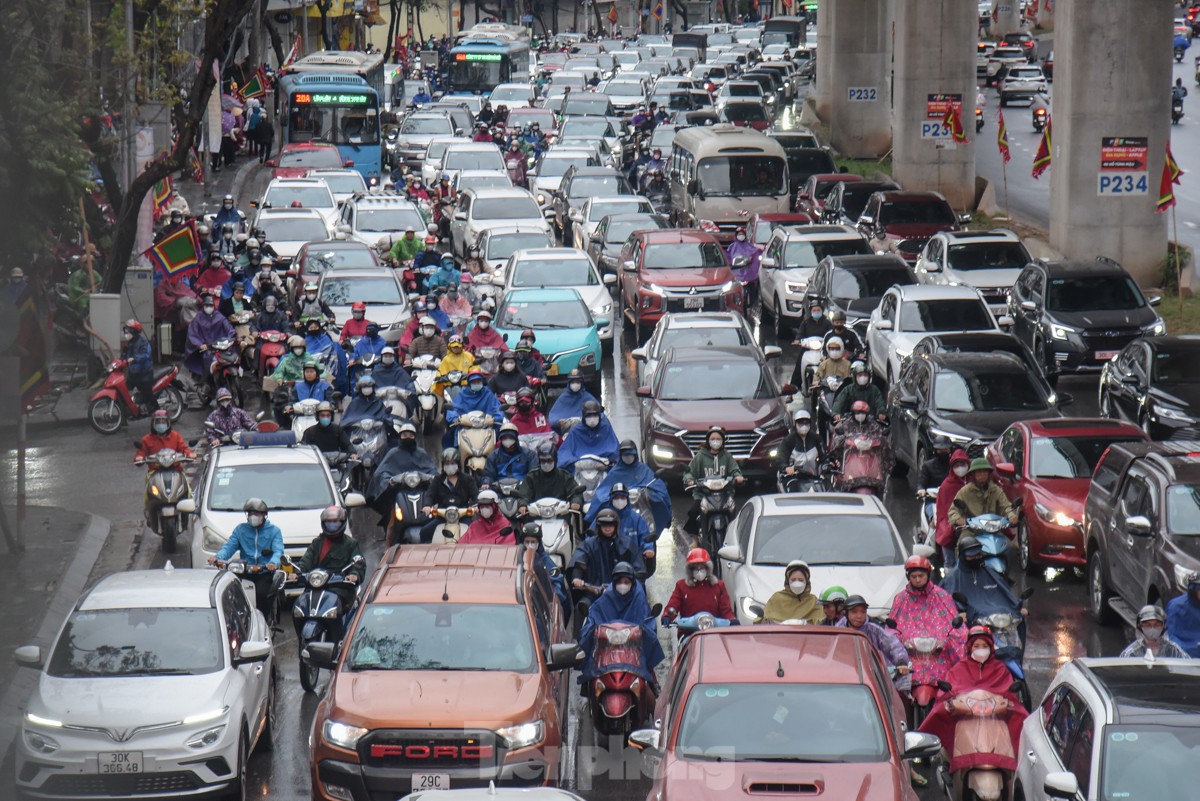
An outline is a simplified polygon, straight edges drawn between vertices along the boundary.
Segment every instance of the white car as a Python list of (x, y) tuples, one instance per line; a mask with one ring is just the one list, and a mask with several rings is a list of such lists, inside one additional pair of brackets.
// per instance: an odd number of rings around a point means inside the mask
[(988, 58), (985, 77), (985, 85), (994, 86), (998, 80), (1001, 69), (1006, 66), (1024, 65), (1028, 63), (1028, 59), (1023, 48), (1014, 46), (1002, 46), (996, 48)]
[(532, 195), (523, 188), (506, 189), (467, 190), (459, 194), (459, 202), (450, 224), (453, 252), (465, 257), (468, 243), (476, 240), (483, 229), (496, 225), (517, 225), (526, 226), (531, 230), (541, 229), (551, 235), (551, 226)]
[(1014, 100), (1028, 100), (1032, 103), (1036, 95), (1046, 95), (1049, 90), (1048, 83), (1041, 67), (1036, 65), (1015, 65), (1008, 68), (1000, 82), (999, 89), (999, 103), (1003, 107)]
[(448, 173), (452, 175), (458, 171), (471, 170), (484, 170), (506, 174), (506, 168), (498, 146), (492, 143), (457, 143), (448, 147), (442, 159), (441, 170), (443, 174)]
[(277, 696), (271, 630), (243, 583), (231, 572), (206, 569), (174, 569), (169, 562), (164, 569), (111, 573), (83, 594), (46, 656), (34, 645), (16, 649), (17, 664), (40, 670), (36, 686), (26, 706), (16, 742), (16, 788), (23, 798), (49, 799), (175, 797), (222, 794), (243, 798), (246, 761), (260, 744), (268, 748), (275, 733)]
[(368, 191), (366, 182), (358, 171), (353, 169), (314, 169), (308, 171), (304, 177), (322, 180), (329, 188), (336, 203), (340, 203), (356, 194), (364, 193)]
[(425, 157), (421, 164), (421, 177), (426, 186), (432, 187), (442, 174), (442, 160), (448, 147), (454, 144), (466, 144), (472, 141), (466, 137), (437, 137), (429, 141), (426, 150)]
[(268, 519), (281, 529), (287, 553), (293, 559), (300, 558), (320, 527), (319, 513), (329, 505), (341, 505), (349, 509), (366, 504), (363, 495), (350, 492), (342, 499), (325, 460), (313, 446), (268, 444), (259, 446), (213, 449), (206, 460), (193, 498), (182, 500), (177, 507), (179, 512), (188, 515), (190, 522), (192, 565), (203, 565), (220, 550), (237, 526), (247, 519), (242, 507), (248, 498), (255, 497), (265, 501), (269, 509)]
[(336, 227), (338, 237), (355, 240), (372, 246), (385, 237), (400, 238), (410, 226), (419, 233), (426, 229), (426, 220), (416, 205), (401, 194), (392, 192), (355, 197), (342, 204)]
[(367, 306), (366, 319), (378, 323), (381, 329), (380, 335), (392, 345), (398, 342), (412, 315), (408, 300), (399, 279), (399, 272), (388, 267), (380, 268), (328, 270), (321, 274), (318, 285), (319, 298), (329, 305), (335, 316), (334, 330), (330, 332), (330, 336), (336, 338), (340, 335), (341, 328), (351, 317), (351, 305), (356, 302), (364, 302)]
[(872, 371), (890, 387), (900, 372), (901, 363), (910, 356), (915, 345), (926, 336), (947, 333), (980, 332), (1004, 333), (1001, 326), (1011, 326), (1012, 318), (1002, 317), (998, 323), (977, 289), (967, 286), (932, 286), (916, 284), (889, 288), (872, 314), (868, 325), (866, 342)]
[(587, 248), (591, 241), (591, 237), (600, 221), (606, 216), (618, 214), (632, 214), (636, 213), (655, 214), (655, 209), (649, 200), (639, 195), (614, 195), (610, 196), (591, 197), (579, 208), (569, 210), (569, 218), (576, 224), (572, 227), (573, 235), (573, 246), (582, 250)]
[(293, 208), (265, 208), (259, 210), (254, 223), (255, 228), (262, 228), (267, 240), (278, 255), (275, 263), (277, 267), (287, 267), (305, 243), (326, 241), (332, 238), (329, 226), (324, 216), (317, 209)]
[(943, 232), (936, 234), (926, 243), (914, 267), (918, 282), (927, 285), (965, 285), (977, 288), (996, 316), (1007, 313), (1009, 289), (1013, 287), (1021, 271), (1033, 258), (1014, 232), (1003, 229), (994, 229), (989, 231)]
[(337, 218), (338, 206), (329, 187), (324, 181), (317, 178), (277, 178), (269, 183), (259, 204), (260, 209), (274, 209), (297, 208), (314, 209), (321, 213), (331, 226)]
[(551, 248), (555, 246), (553, 236), (539, 226), (534, 227), (519, 225), (499, 225), (491, 226), (483, 230), (473, 243), (480, 250), (480, 254), (492, 272), (497, 273), (503, 268), (512, 254), (520, 250), (540, 248)]
[(511, 109), (530, 107), (534, 106), (535, 94), (530, 84), (526, 83), (504, 83), (496, 86), (492, 91), (489, 97), (489, 101), (494, 109), (502, 104)]
[(748, 607), (755, 603), (765, 605), (771, 595), (785, 587), (784, 570), (788, 562), (799, 558), (809, 564), (814, 595), (835, 584), (866, 598), (872, 617), (885, 616), (905, 581), (903, 566), (908, 554), (899, 532), (880, 499), (870, 495), (838, 493), (766, 494), (749, 499), (729, 526), (724, 544), (717, 554), (725, 582), (740, 623), (751, 624), (757, 619)]
[(600, 159), (592, 150), (583, 148), (565, 148), (561, 146), (554, 146), (542, 155), (529, 174), (530, 188), (540, 206), (545, 209), (550, 203), (553, 194), (558, 188), (566, 171), (572, 166), (600, 166)]
[(804, 295), (809, 281), (819, 262), (827, 256), (868, 255), (873, 253), (865, 237), (850, 225), (799, 225), (781, 227), (774, 230), (762, 253), (760, 260), (759, 282), (760, 320), (764, 325), (769, 316), (777, 336), (781, 338), (802, 320), (807, 311), (804, 307)]
[(451, 179), (456, 191), (461, 192), (467, 189), (507, 189), (515, 187), (513, 183), (506, 172), (499, 172), (488, 170), (463, 170), (455, 173)]
[[(503, 295), (514, 289), (554, 287), (575, 289), (596, 319), (613, 319), (613, 301), (609, 287), (616, 283), (616, 276), (611, 274), (602, 277), (591, 257), (581, 250), (567, 247), (518, 250), (510, 257), (503, 269)], [(608, 326), (598, 329), (604, 350), (609, 350), (612, 345), (614, 326), (611, 322)]]

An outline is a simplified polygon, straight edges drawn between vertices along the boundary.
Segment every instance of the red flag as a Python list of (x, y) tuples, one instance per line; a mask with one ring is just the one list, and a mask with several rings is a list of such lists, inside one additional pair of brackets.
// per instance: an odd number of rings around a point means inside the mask
[[(19, 357), (19, 380), (22, 412), (33, 406), (35, 400), (50, 389), (46, 334), (33, 292), (26, 291), (11, 302), (16, 306), (17, 337), (8, 354)], [(0, 302), (0, 307), (8, 308), (7, 302)]]
[(618, 11), (614, 2), (610, 9), (608, 15), (608, 19), (610, 23), (615, 24), (618, 22), (619, 16)]
[(997, 143), (1005, 165), (1011, 161), (1011, 156), (1006, 126), (1002, 109), (999, 114), (998, 125)]
[(955, 142), (964, 144), (969, 142), (962, 124), (962, 106), (961, 102), (950, 102), (943, 123), (949, 130)]
[(1032, 173), (1033, 179), (1038, 179), (1045, 170), (1049, 168), (1051, 163), (1052, 122), (1052, 118), (1048, 115), (1040, 144), (1035, 156)]
[(1173, 189), (1173, 185), (1181, 183), (1180, 179), (1184, 173), (1175, 161), (1168, 141), (1163, 171), (1160, 183), (1160, 192), (1155, 211), (1161, 213), (1176, 205), (1177, 201)]

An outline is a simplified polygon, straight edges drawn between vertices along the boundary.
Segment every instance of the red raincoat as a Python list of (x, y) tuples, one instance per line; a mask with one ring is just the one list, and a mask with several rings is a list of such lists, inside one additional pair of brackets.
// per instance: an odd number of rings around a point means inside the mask
[(506, 517), (497, 510), (490, 519), (485, 519), (481, 516), (476, 517), (459, 540), (457, 544), (488, 544), (511, 545), (516, 545), (515, 535), (511, 530), (505, 535), (500, 535), (503, 528), (513, 526)]
[[(970, 475), (960, 478), (951, 470), (939, 488), (936, 504), (935, 518), (937, 522), (935, 533), (935, 538), (939, 546), (948, 547), (953, 547), (957, 540), (956, 532), (947, 519), (947, 514), (950, 507), (959, 490), (966, 484)], [(958, 449), (951, 454), (951, 463), (962, 460), (970, 461), (964, 450)]]
[(1012, 709), (1006, 721), (1014, 755), (1018, 753), (1019, 739), (1023, 722), (1028, 714), (1015, 694), (1008, 690), (1014, 680), (1007, 667), (993, 656), (981, 665), (968, 656), (952, 667), (945, 677), (952, 690), (939, 694), (929, 715), (920, 725), (918, 730), (938, 736), (947, 752), (951, 755), (950, 769), (951, 773), (978, 765), (990, 765), (1007, 770), (1016, 770), (1016, 759), (992, 754), (965, 754), (954, 756), (954, 740), (957, 718), (948, 711), (946, 701), (953, 696), (978, 689), (986, 690), (1007, 699)]

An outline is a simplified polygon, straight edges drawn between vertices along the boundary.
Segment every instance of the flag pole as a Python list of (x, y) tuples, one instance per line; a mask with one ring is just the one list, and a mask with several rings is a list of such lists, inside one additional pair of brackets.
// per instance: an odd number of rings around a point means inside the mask
[(1179, 244), (1177, 222), (1177, 203), (1172, 205), (1171, 209), (1173, 233), (1173, 245), (1175, 253), (1177, 292), (1180, 316), (1183, 312), (1184, 299), (1182, 281), (1182, 275), (1183, 267), (1180, 258), (1180, 248)]
[(1007, 161), (1002, 157), (1002, 171), (1005, 201), (1005, 213), (1011, 225), (1013, 221), (1009, 204), (1009, 194), (1007, 180)]

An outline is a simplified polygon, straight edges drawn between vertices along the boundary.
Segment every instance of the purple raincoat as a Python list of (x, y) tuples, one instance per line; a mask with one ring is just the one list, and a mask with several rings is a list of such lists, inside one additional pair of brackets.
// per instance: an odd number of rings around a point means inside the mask
[(227, 318), (217, 310), (210, 315), (202, 311), (189, 323), (184, 364), (192, 373), (203, 376), (207, 376), (215, 356), (212, 350), (201, 352), (200, 347), (206, 344), (210, 345), (223, 338), (236, 336), (234, 330)]
[(731, 263), (737, 258), (744, 256), (749, 260), (749, 264), (743, 268), (736, 268), (732, 271), (739, 280), (746, 284), (756, 281), (758, 276), (760, 253), (757, 247), (749, 241), (739, 241), (735, 240), (727, 248), (727, 254)]

